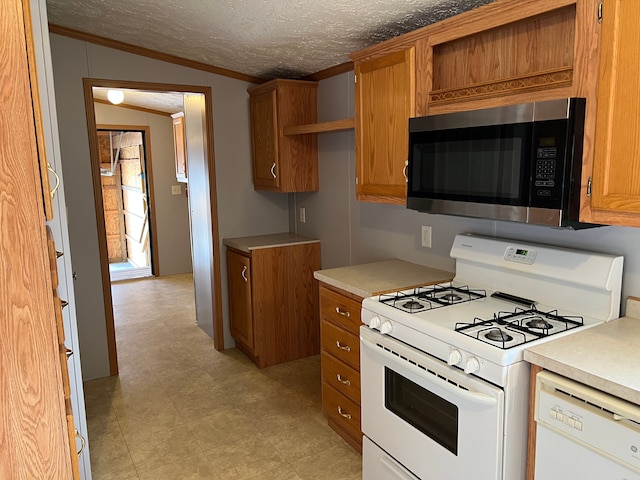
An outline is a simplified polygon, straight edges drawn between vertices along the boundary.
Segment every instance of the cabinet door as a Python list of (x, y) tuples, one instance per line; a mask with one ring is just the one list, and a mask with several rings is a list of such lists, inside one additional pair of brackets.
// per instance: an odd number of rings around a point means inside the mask
[(278, 156), (278, 129), (276, 104), (277, 98), (276, 89), (270, 91), (251, 96), (250, 101), (251, 127), (252, 143), (254, 188), (278, 189), (280, 185), (278, 166), (277, 162)]
[(601, 50), (594, 165), (592, 210), (607, 210), (595, 219), (599, 222), (615, 224), (640, 226), (640, 213), (640, 54), (640, 30), (637, 25), (637, 20), (640, 16), (640, 1), (611, 0), (604, 3)]
[(252, 302), (251, 283), (251, 265), (250, 258), (228, 250), (227, 255), (228, 287), (229, 295), (230, 327), (232, 336), (250, 349), (254, 348), (253, 333)]
[(173, 131), (175, 156), (176, 178), (178, 181), (187, 182), (186, 150), (185, 139), (184, 117), (184, 113), (181, 112), (173, 115)]
[(415, 114), (415, 74), (414, 47), (370, 60), (357, 62), (355, 66), (356, 82), (356, 171), (357, 181), (356, 192), (358, 200), (400, 204), (405, 203), (406, 193), (406, 183), (405, 168), (408, 157), (408, 118)]

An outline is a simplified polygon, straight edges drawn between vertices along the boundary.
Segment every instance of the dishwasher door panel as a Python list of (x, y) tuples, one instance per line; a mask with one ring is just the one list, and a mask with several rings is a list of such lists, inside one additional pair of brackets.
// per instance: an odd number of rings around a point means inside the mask
[(542, 425), (538, 425), (537, 432), (535, 480), (640, 480), (639, 474), (615, 461), (596, 452)]

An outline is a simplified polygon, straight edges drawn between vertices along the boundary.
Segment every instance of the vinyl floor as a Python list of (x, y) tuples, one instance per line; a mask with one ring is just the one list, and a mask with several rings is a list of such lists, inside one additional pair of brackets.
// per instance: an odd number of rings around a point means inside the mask
[(321, 409), (320, 358), (316, 356), (266, 368), (259, 369), (235, 348), (217, 352), (211, 340), (195, 323), (192, 275), (177, 275), (165, 277), (116, 282), (112, 286), (119, 369), (119, 375), (85, 382), (84, 386), (93, 480), (171, 480), (234, 480), (352, 480), (361, 479), (361, 456), (328, 427)]

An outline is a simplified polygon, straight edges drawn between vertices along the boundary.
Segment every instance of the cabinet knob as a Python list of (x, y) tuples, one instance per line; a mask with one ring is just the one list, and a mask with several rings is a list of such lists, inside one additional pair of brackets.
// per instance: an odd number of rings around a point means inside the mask
[(270, 170), (270, 172), (271, 174), (274, 179), (277, 178), (275, 171), (276, 163), (274, 162), (271, 167)]
[(242, 268), (241, 275), (244, 281), (247, 282), (248, 282), (248, 279), (246, 275), (247, 267), (246, 265)]

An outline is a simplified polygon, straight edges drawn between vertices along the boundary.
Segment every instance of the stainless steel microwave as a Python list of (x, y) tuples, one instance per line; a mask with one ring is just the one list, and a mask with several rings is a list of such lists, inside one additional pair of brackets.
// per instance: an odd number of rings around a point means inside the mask
[(584, 98), (567, 98), (563, 99), (409, 119), (409, 149), (407, 207), (422, 212), (485, 218), (564, 227), (579, 227), (579, 217), (585, 102)]

